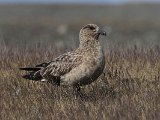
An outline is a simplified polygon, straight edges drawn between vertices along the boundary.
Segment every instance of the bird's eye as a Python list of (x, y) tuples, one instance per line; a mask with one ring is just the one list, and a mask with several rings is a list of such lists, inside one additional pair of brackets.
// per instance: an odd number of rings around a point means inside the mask
[(96, 28), (92, 26), (88, 27), (92, 30), (94, 30)]

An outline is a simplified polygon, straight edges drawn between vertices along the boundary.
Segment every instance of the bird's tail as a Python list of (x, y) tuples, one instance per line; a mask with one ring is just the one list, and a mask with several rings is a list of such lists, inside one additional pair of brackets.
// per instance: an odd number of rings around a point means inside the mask
[(28, 74), (21, 76), (24, 78), (30, 80), (40, 81), (42, 78), (41, 74), (40, 73), (40, 69), (42, 68), (38, 68), (34, 67), (36, 68), (19, 68), (20, 70), (24, 70), (30, 72)]
[(33, 68), (29, 67), (27, 68), (19, 68), (20, 70), (31, 71), (37, 71), (41, 69), (42, 68), (35, 67)]

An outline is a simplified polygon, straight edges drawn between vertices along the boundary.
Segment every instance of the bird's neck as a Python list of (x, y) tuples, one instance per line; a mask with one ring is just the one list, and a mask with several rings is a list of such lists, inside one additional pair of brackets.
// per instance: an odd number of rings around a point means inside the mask
[(101, 45), (100, 44), (99, 40), (95, 39), (91, 39), (93, 40), (88, 40), (87, 42), (85, 41), (86, 42), (82, 41), (84, 42), (80, 43), (78, 50), (79, 51), (83, 51), (83, 55), (85, 56), (86, 54), (88, 58), (92, 57), (90, 58), (95, 58), (95, 56), (100, 56), (98, 58), (103, 56), (103, 50)]
[(85, 41), (83, 37), (83, 40), (80, 40), (79, 48), (85, 49), (86, 48), (95, 48), (100, 46), (99, 40), (94, 38), (85, 39)]

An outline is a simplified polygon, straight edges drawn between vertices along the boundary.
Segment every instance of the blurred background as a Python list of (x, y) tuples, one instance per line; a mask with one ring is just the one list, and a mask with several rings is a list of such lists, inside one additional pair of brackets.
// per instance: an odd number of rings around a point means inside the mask
[(102, 27), (106, 30), (108, 34), (107, 38), (102, 37), (102, 41), (104, 46), (109, 48), (115, 45), (125, 47), (132, 47), (136, 45), (139, 47), (148, 48), (158, 46), (160, 45), (160, 0), (76, 0), (78, 1), (72, 0), (14, 0), (0, 0), (0, 41), (1, 45), (6, 46), (22, 46), (26, 45), (30, 46), (34, 46), (40, 43), (47, 44), (53, 44), (58, 47), (78, 45), (78, 35), (79, 31), (83, 25), (90, 23), (95, 23)]

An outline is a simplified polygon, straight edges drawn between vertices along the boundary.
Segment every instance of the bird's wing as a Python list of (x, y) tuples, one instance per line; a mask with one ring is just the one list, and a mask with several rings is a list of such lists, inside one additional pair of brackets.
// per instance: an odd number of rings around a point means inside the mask
[(52, 61), (51, 62), (47, 62), (36, 65), (35, 67), (43, 67), (41, 68), (46, 67), (52, 62)]
[(39, 67), (43, 67), (43, 69), (41, 69), (41, 75), (44, 76), (50, 76), (48, 75), (55, 76), (59, 76), (63, 75), (67, 73), (71, 70), (76, 67), (80, 64), (82, 63), (82, 56), (73, 52), (69, 52), (64, 54), (63, 54), (58, 57), (53, 61), (48, 63), (44, 63), (37, 66)]

